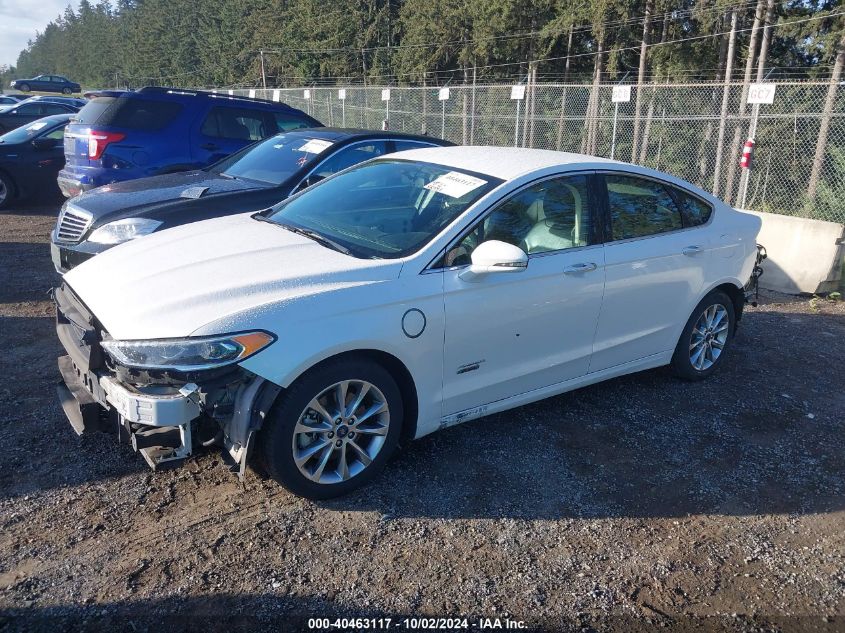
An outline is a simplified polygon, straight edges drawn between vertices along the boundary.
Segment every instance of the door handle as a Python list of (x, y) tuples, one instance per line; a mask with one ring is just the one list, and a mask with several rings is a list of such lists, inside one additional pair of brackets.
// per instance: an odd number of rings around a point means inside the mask
[(203, 149), (211, 151), (218, 149), (219, 149), (219, 146), (213, 143), (207, 143), (200, 146)]
[(704, 250), (700, 246), (696, 245), (692, 245), (686, 247), (682, 249), (682, 253), (687, 256), (694, 256), (699, 254)]
[(579, 263), (575, 264), (565, 267), (563, 272), (566, 274), (576, 274), (589, 272), (593, 271), (597, 269), (597, 264), (591, 262), (589, 263)]

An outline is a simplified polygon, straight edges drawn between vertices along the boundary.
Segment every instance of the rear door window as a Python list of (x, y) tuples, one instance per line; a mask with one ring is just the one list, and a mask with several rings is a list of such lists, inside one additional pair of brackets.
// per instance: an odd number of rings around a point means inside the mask
[(206, 136), (245, 141), (253, 141), (260, 140), (270, 135), (268, 131), (268, 123), (265, 119), (263, 112), (239, 108), (221, 107), (212, 107), (201, 127), (201, 133)]
[(43, 114), (48, 115), (61, 114), (65, 114), (69, 112), (69, 108), (66, 107), (60, 104), (45, 103), (43, 106)]
[(33, 116), (37, 116), (43, 114), (43, 108), (41, 104), (33, 103), (24, 104), (17, 108), (16, 113), (22, 115)]
[(643, 237), (680, 229), (683, 225), (681, 215), (672, 198), (661, 184), (650, 180), (632, 176), (613, 175), (607, 174), (605, 178), (607, 187), (612, 229), (612, 240), (618, 240)]

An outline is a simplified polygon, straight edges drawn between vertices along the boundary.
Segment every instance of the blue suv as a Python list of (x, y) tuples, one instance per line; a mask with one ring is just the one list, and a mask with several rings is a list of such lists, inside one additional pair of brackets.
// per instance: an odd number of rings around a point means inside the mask
[(282, 103), (196, 91), (147, 86), (137, 91), (101, 91), (87, 94), (90, 100), (67, 126), (64, 139), (65, 167), (58, 175), (58, 185), (65, 197), (72, 197), (84, 191), (106, 184), (150, 176), (203, 168), (256, 141), (293, 129), (323, 126), (319, 122), (299, 110)]

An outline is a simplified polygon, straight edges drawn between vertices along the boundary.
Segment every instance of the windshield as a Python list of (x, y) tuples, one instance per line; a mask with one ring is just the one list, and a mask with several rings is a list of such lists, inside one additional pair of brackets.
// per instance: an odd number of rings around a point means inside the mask
[(1, 136), (0, 137), (0, 143), (7, 144), (13, 144), (22, 143), (32, 139), (46, 130), (51, 124), (47, 121), (39, 120), (11, 131)]
[(430, 163), (392, 159), (384, 159), (365, 163), (329, 178), (278, 205), (266, 213), (266, 219), (281, 225), (315, 233), (341, 246), (355, 256), (365, 258), (397, 258), (411, 254), (427, 243), (478, 199), (503, 181), (483, 174), (473, 174)]
[(279, 185), (303, 167), (313, 162), (316, 157), (332, 145), (331, 141), (319, 138), (313, 138), (300, 134), (282, 134), (270, 138), (220, 162), (212, 168), (213, 172), (236, 178), (244, 178)]

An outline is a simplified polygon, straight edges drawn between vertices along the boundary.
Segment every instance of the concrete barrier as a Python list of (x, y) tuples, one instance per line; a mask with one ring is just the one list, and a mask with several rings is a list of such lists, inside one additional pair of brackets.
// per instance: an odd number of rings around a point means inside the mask
[(760, 282), (762, 288), (793, 294), (806, 293), (824, 293), (837, 290), (842, 286), (843, 258), (845, 254), (845, 225), (832, 222), (744, 210), (761, 218), (763, 224), (757, 242), (766, 247), (768, 258), (763, 264), (764, 272)]

